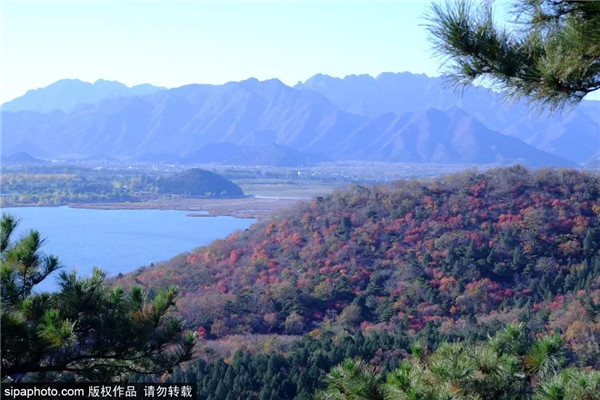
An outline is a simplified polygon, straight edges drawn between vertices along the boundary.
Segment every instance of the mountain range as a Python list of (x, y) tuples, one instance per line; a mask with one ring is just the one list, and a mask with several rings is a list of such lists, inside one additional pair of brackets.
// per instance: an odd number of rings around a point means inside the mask
[(327, 97), (338, 107), (344, 111), (376, 117), (386, 112), (392, 112), (397, 114), (434, 108), (445, 111), (458, 107), (494, 131), (520, 139), (540, 149), (570, 160), (579, 164), (593, 159), (600, 149), (600, 101), (584, 101), (574, 109), (567, 109), (560, 113), (552, 113), (535, 107), (524, 101), (508, 102), (499, 94), (481, 87), (469, 86), (461, 90), (451, 90), (443, 78), (431, 78), (421, 74), (399, 73), (383, 73), (375, 78), (368, 75), (350, 75), (342, 79), (320, 74), (315, 75), (303, 83), (298, 83), (295, 88), (313, 90)]
[(532, 166), (573, 166), (596, 160), (600, 151), (600, 102), (585, 101), (578, 107), (560, 114), (540, 114), (525, 103), (506, 103), (499, 94), (481, 87), (468, 87), (461, 93), (446, 88), (443, 79), (408, 73), (384, 73), (375, 78), (367, 75), (352, 75), (341, 79), (319, 74), (291, 88), (276, 79), (261, 81), (254, 79), (217, 85), (194, 84), (171, 89), (142, 85), (129, 88), (117, 82), (98, 81), (94, 84), (73, 80), (64, 80), (26, 94), (2, 106), (2, 148), (5, 155), (25, 151), (38, 158), (55, 159), (83, 159), (89, 156), (154, 162), (217, 163), (261, 165), (303, 165), (325, 161), (347, 160), (484, 164), (503, 164), (520, 163)]
[(93, 83), (85, 82), (78, 79), (64, 79), (53, 83), (46, 87), (32, 90), (30, 90), (24, 95), (2, 105), (2, 111), (29, 111), (46, 112), (55, 110), (70, 111), (79, 104), (97, 103), (107, 98), (146, 95), (166, 88), (159, 87), (148, 84), (143, 84), (129, 87), (119, 82), (100, 79)]

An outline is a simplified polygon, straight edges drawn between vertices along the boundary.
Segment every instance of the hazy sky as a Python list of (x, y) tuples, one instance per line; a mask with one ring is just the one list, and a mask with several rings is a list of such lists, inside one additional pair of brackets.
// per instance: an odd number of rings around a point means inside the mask
[(27, 90), (44, 86), (62, 78), (77, 78), (87, 81), (94, 81), (100, 78), (120, 81), (128, 85), (148, 83), (170, 87), (180, 86), (189, 83), (221, 83), (253, 77), (264, 79), (275, 77), (290, 85), (320, 72), (335, 76), (364, 73), (375, 75), (388, 71), (407, 71), (438, 75), (437, 65), (431, 56), (422, 23), (428, 1), (368, 1), (363, 2), (339, 1), (264, 1), (260, 2), (242, 1), (159, 1), (149, 2), (32, 1), (3, 1), (0, 9), (2, 42), (1, 94), (3, 102), (24, 94)]
[(433, 58), (424, 27), (424, 15), (430, 5), (430, 0), (360, 1), (273, 0), (259, 2), (250, 0), (226, 1), (113, 1), (91, 1), (87, 0), (55, 1), (0, 0), (0, 103), (23, 95), (27, 90), (42, 87), (63, 78), (75, 78), (92, 82), (98, 79), (118, 80), (128, 85), (147, 83), (169, 87), (175, 87), (190, 83), (221, 83), (253, 77), (260, 79), (278, 78), (290, 86), (319, 72), (340, 77), (350, 74), (366, 73), (376, 76), (382, 72), (411, 72), (439, 76), (438, 60)]

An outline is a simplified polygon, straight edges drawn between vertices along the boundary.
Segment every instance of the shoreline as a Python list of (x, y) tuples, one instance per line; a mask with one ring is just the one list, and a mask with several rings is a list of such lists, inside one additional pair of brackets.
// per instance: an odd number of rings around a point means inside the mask
[(141, 202), (111, 202), (89, 203), (69, 203), (55, 206), (47, 205), (3, 205), (2, 208), (13, 207), (63, 207), (102, 210), (166, 210), (189, 211), (188, 217), (205, 217), (228, 216), (236, 218), (249, 218), (264, 219), (269, 217), (275, 212), (301, 202), (311, 200), (307, 198), (293, 198), (265, 197), (258, 196), (252, 197), (221, 199), (210, 199), (192, 198), (165, 200), (153, 200)]

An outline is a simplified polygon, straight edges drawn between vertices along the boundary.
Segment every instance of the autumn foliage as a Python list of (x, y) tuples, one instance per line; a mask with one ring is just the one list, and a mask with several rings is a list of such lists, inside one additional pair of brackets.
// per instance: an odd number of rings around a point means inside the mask
[(442, 334), (525, 320), (534, 331), (559, 331), (584, 364), (598, 363), (600, 350), (590, 345), (588, 338), (600, 338), (600, 180), (598, 176), (573, 170), (530, 170), (517, 166), (484, 172), (470, 171), (437, 179), (400, 181), (390, 186), (368, 187), (358, 186), (301, 204), (266, 221), (153, 268), (145, 268), (123, 278), (154, 289), (175, 284), (181, 287), (177, 308), (193, 328), (203, 328), (209, 338), (248, 333), (277, 333), (298, 334), (333, 325), (366, 332), (373, 330), (416, 332), (432, 327)]

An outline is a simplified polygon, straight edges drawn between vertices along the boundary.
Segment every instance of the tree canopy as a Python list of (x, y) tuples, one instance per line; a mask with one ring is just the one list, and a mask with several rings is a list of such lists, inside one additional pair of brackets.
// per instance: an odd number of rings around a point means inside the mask
[(397, 369), (388, 374), (385, 379), (372, 368), (360, 361), (347, 360), (331, 370), (327, 377), (328, 389), (320, 393), (320, 399), (337, 400), (421, 399), (426, 400), (497, 399), (529, 399), (542, 400), (563, 399), (568, 400), (583, 399), (600, 400), (600, 376), (599, 372), (573, 368), (565, 368), (565, 349), (559, 336), (549, 336), (533, 339), (521, 325), (510, 325), (485, 342), (475, 345), (470, 345), (460, 342), (442, 345), (430, 355), (425, 354), (416, 346), (411, 360), (403, 361)]
[(111, 287), (105, 284), (105, 274), (96, 268), (91, 278), (81, 279), (74, 273), (61, 272), (59, 278), (59, 290), (51, 293), (34, 293), (33, 288), (61, 266), (56, 257), (43, 254), (41, 250), (44, 241), (38, 231), (31, 231), (16, 242), (10, 240), (19, 221), (9, 215), (3, 215), (0, 223), (1, 313), (2, 379), (20, 380), (32, 372), (45, 381), (64, 378), (67, 373), (80, 380), (118, 380), (131, 373), (161, 373), (191, 356), (193, 344), (193, 335), (182, 335), (182, 320), (167, 315), (178, 293), (174, 287), (157, 291), (151, 297), (138, 287), (126, 291), (121, 287)]
[(492, 2), (474, 2), (466, 0), (457, 0), (452, 2), (433, 3), (428, 14), (428, 28), (435, 51), (444, 59), (447, 73), (455, 84), (464, 86), (479, 78), (485, 78), (511, 98), (526, 97), (554, 109), (578, 103), (589, 93), (600, 89), (600, 1), (542, 0), (522, 0), (515, 3), (510, 24), (506, 27), (499, 24)]

